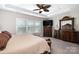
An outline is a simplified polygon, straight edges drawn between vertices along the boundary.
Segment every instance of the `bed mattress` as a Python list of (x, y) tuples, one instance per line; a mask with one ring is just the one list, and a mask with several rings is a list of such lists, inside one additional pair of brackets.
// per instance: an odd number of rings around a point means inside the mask
[(33, 35), (14, 35), (9, 41), (6, 47), (3, 51), (0, 52), (2, 54), (36, 54), (43, 53), (45, 51), (50, 51), (50, 49), (45, 39), (43, 38), (38, 37)]

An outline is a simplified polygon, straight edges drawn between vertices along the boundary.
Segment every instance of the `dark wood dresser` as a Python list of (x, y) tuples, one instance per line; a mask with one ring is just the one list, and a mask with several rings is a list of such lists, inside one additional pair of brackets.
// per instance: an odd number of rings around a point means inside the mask
[(60, 39), (60, 31), (58, 30), (54, 30), (54, 38), (59, 39)]
[[(55, 32), (54, 37), (54, 38), (66, 41), (75, 43), (79, 44), (79, 31), (65, 31), (55, 30), (54, 34)], [(60, 32), (61, 32), (61, 33), (60, 34)]]
[(66, 17), (63, 17), (60, 21), (60, 25), (59, 23), (60, 27), (60, 30), (59, 28), (60, 34), (60, 39), (66, 41), (71, 42), (75, 42), (74, 39), (74, 33), (75, 35), (74, 31), (75, 33), (74, 26), (74, 17), (64, 16)]
[(79, 44), (79, 31), (75, 31), (74, 26), (74, 19), (75, 18), (66, 16), (64, 17), (59, 21), (59, 26), (60, 24), (59, 30), (55, 30), (55, 34), (54, 34), (57, 39), (58, 37), (58, 39), (70, 42), (77, 43)]
[(65, 41), (74, 42), (74, 34), (75, 34), (73, 30), (60, 30), (60, 39)]
[(74, 42), (78, 44), (79, 44), (79, 31), (75, 31), (74, 34)]

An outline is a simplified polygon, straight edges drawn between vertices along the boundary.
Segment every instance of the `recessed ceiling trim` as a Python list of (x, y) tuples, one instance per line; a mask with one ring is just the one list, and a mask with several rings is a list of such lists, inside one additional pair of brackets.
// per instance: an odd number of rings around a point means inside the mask
[(44, 18), (48, 17), (45, 15), (34, 12), (33, 12), (29, 10), (23, 9), (23, 8), (12, 5), (8, 4), (6, 4), (1, 6), (0, 5), (1, 9), (9, 10), (10, 11), (17, 12), (30, 15), (43, 18)]

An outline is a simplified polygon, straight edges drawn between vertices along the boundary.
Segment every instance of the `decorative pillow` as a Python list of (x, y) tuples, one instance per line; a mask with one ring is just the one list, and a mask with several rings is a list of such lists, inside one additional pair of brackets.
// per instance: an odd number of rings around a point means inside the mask
[(7, 31), (2, 31), (2, 33), (4, 33), (8, 35), (10, 39), (12, 37), (11, 33)]
[(6, 48), (7, 43), (10, 38), (7, 34), (3, 33), (0, 33), (0, 50), (2, 50)]

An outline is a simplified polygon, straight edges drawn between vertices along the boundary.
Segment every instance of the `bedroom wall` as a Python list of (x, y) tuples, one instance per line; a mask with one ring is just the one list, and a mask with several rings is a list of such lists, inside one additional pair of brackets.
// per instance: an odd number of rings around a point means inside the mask
[(78, 12), (79, 9), (72, 9), (72, 10), (59, 14), (57, 14), (49, 18), (53, 19), (53, 25), (54, 29), (57, 29), (58, 31), (59, 27), (59, 20), (63, 18), (64, 16), (68, 16), (73, 17), (75, 18), (74, 22), (74, 26), (76, 31), (79, 31), (79, 10)]
[[(44, 19), (42, 18), (41, 18), (33, 16), (22, 14), (8, 11), (2, 10), (0, 10), (0, 30), (6, 30), (12, 33), (13, 34), (17, 33), (16, 32), (16, 18), (23, 18), (28, 19), (31, 20), (29, 19), (34, 20), (38, 20), (42, 21)], [(42, 35), (43, 32), (41, 30), (41, 33), (37, 33), (41, 35)]]

